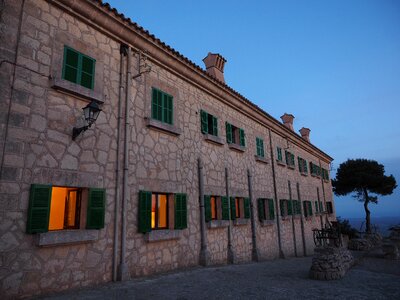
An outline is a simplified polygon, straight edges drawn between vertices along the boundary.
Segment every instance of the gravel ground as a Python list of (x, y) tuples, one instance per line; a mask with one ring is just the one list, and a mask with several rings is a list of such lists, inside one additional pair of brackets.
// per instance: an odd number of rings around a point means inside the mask
[(91, 299), (99, 300), (104, 299), (172, 299), (176, 300), (195, 299), (329, 299), (400, 299), (400, 261), (391, 261), (378, 258), (365, 258), (356, 266), (349, 270), (343, 279), (335, 281), (316, 281), (308, 278), (308, 272), (311, 265), (312, 257), (305, 257), (237, 265), (231, 265), (218, 267), (198, 268), (181, 272), (161, 275), (149, 278), (107, 284), (94, 288), (67, 292), (41, 298), (50, 300)]

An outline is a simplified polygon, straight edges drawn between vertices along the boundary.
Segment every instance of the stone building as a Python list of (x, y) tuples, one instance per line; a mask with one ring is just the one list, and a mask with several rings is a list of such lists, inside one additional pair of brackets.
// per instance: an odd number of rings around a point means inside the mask
[[(36, 295), (200, 265), (233, 263), (313, 254), (312, 228), (319, 228), (335, 218), (332, 190), (328, 172), (332, 158), (309, 142), (309, 129), (303, 127), (298, 135), (293, 128), (293, 114), (283, 114), (281, 123), (225, 84), (223, 71), (226, 61), (221, 55), (209, 53), (206, 57), (204, 70), (100, 0), (1, 0), (0, 86), (0, 156), (1, 162), (0, 201), (0, 299)], [(82, 108), (95, 114), (93, 119), (83, 117)]]

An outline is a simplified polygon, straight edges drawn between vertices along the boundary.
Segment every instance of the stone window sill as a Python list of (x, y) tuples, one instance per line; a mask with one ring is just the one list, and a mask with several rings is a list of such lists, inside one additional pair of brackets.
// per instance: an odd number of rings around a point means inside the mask
[(219, 145), (223, 145), (224, 144), (222, 140), (222, 139), (217, 136), (212, 135), (205, 133), (204, 135), (203, 133), (204, 139), (205, 141), (215, 144)]
[(293, 218), (296, 219), (301, 219), (301, 215), (294, 215)]
[(275, 221), (273, 220), (262, 220), (261, 222), (261, 226), (264, 227), (269, 227), (274, 225), (275, 223)]
[(294, 170), (295, 168), (295, 166), (293, 165), (287, 165), (287, 168)]
[(288, 221), (292, 218), (288, 215), (286, 216), (281, 216), (281, 220), (284, 221)]
[(320, 179), (319, 178), (321, 177), (317, 175), (311, 174), (312, 177)]
[(286, 165), (283, 161), (277, 160), (276, 159), (277, 164), (281, 166), (285, 167)]
[(323, 181), (326, 183), (329, 183), (329, 180), (324, 179)]
[(182, 132), (183, 131), (179, 128), (173, 125), (167, 124), (151, 118), (145, 118), (146, 124), (147, 127), (161, 131), (175, 136), (179, 136)]
[(263, 164), (268, 164), (268, 160), (264, 157), (263, 157), (256, 155), (255, 156), (255, 160), (258, 162), (265, 163)]
[(236, 218), (233, 222), (233, 225), (237, 226), (241, 226), (246, 225), (249, 223), (249, 219), (241, 218), (237, 219)]
[(207, 228), (209, 229), (220, 228), (224, 228), (229, 226), (229, 220), (212, 220), (207, 223)]
[(232, 144), (228, 144), (229, 148), (232, 150), (238, 151), (239, 152), (243, 152), (245, 151), (245, 147), (240, 145), (231, 143)]
[(53, 231), (42, 233), (37, 234), (37, 246), (44, 247), (64, 245), (92, 242), (93, 242), (98, 240), (99, 230), (87, 230), (83, 229), (81, 230), (65, 230)]
[(300, 172), (301, 175), (307, 177), (308, 175), (308, 173), (302, 172)]
[(148, 242), (169, 241), (167, 240), (176, 240), (180, 239), (181, 235), (181, 230), (171, 230), (167, 229), (165, 230), (154, 230), (149, 232), (145, 234), (145, 240)]
[(100, 104), (104, 103), (103, 95), (98, 92), (95, 91), (84, 87), (66, 80), (55, 78), (54, 77), (51, 81), (51, 87), (57, 90), (83, 98), (87, 100), (93, 100), (99, 103)]
[(306, 221), (311, 221), (312, 220), (312, 216), (308, 216), (306, 217), (305, 218)]

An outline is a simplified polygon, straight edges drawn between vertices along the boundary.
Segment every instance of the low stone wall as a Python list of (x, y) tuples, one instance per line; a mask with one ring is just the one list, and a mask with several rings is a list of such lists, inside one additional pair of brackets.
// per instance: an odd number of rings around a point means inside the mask
[(348, 249), (358, 251), (367, 251), (382, 244), (382, 237), (378, 234), (374, 233), (376, 234), (366, 234), (364, 238), (361, 238), (351, 239), (348, 244)]
[(343, 278), (347, 271), (354, 264), (354, 259), (350, 251), (345, 248), (325, 247), (327, 248), (316, 248), (314, 252), (315, 253), (312, 261), (312, 265), (310, 271), (310, 278), (320, 280), (334, 280), (338, 279)]

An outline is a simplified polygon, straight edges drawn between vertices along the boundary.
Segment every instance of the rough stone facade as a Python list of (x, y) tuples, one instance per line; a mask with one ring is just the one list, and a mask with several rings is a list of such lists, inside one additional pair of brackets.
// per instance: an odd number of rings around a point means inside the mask
[[(96, 0), (69, 1), (63, 0), (2, 0), (1, 4), (0, 53), (0, 146), (1, 170), (0, 193), (0, 293), (1, 299), (30, 296), (113, 281), (116, 264), (121, 260), (121, 205), (125, 200), (126, 228), (125, 261), (130, 277), (141, 276), (198, 265), (202, 238), (199, 193), (198, 158), (204, 163), (204, 194), (225, 196), (226, 192), (225, 167), (228, 173), (229, 195), (249, 198), (248, 171), (251, 176), (252, 199), (255, 237), (259, 259), (311, 255), (314, 249), (312, 228), (320, 228), (329, 220), (336, 220), (330, 180), (299, 173), (297, 163), (293, 169), (276, 161), (276, 146), (329, 170), (332, 158), (259, 109), (242, 96), (214, 78), (161, 42)], [(31, 184), (44, 184), (57, 186), (102, 188), (106, 189), (105, 226), (99, 230), (76, 230), (30, 234), (25, 233)], [(187, 228), (182, 230), (153, 231), (145, 234), (138, 232), (138, 195), (140, 190), (187, 194)], [(205, 243), (209, 256), (208, 264), (227, 264), (228, 232), (231, 228), (231, 241), (236, 263), (254, 260), (251, 219), (226, 222), (216, 228), (205, 228)], [(91, 91), (61, 80), (64, 44), (96, 59), (95, 86)], [(174, 96), (174, 133), (151, 122), (151, 91), (153, 86)], [(102, 104), (102, 110), (95, 124), (73, 141), (71, 135), (73, 127), (83, 123), (82, 109), (92, 98)], [(278, 205), (280, 199), (308, 200), (313, 202), (313, 215), (306, 218), (303, 214), (281, 218)], [(122, 124), (127, 123), (127, 155), (128, 159), (126, 200), (122, 199), (122, 172), (124, 129), (118, 128), (119, 108), (124, 111), (124, 97), (128, 88), (130, 93), (127, 118), (121, 114)], [(220, 143), (210, 142), (201, 131), (200, 109), (217, 116)], [(247, 143), (243, 152), (232, 149), (226, 142), (225, 121), (245, 130)], [(275, 220), (263, 224), (258, 220), (257, 198), (272, 198), (275, 202)], [(127, 58), (120, 53), (121, 43), (128, 45), (132, 50), (130, 67), (134, 78), (127, 89), (125, 77)], [(333, 212), (316, 214), (313, 201), (332, 202)], [(255, 160), (256, 137), (264, 138), (265, 161)], [(138, 76), (141, 63), (139, 51), (145, 51), (151, 71)], [(120, 82), (121, 59), (124, 72)], [(119, 226), (114, 234), (115, 217)]]

